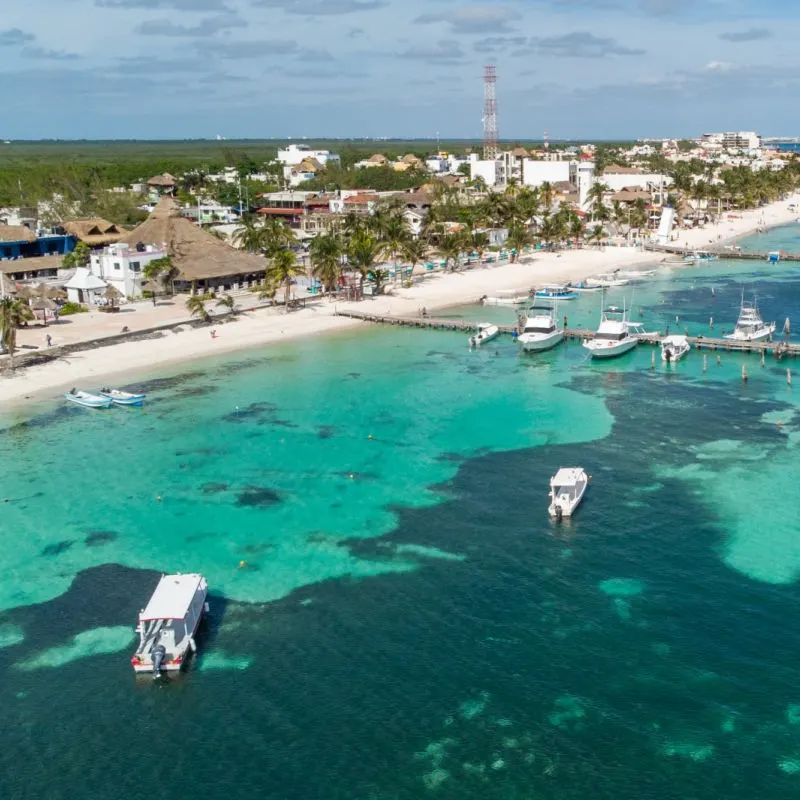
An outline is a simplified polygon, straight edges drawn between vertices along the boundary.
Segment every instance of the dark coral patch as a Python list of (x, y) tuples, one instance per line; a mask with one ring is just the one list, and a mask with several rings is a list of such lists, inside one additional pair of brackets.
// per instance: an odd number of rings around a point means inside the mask
[(92, 531), (85, 537), (84, 542), (86, 546), (91, 547), (101, 546), (111, 542), (118, 538), (118, 534), (111, 531)]
[(246, 486), (239, 493), (237, 497), (236, 505), (243, 507), (259, 507), (266, 508), (274, 506), (282, 502), (282, 497), (280, 493), (275, 490), (268, 487), (252, 486)]
[(65, 540), (46, 546), (41, 552), (41, 556), (46, 557), (52, 557), (57, 556), (69, 550), (75, 542), (72, 540)]

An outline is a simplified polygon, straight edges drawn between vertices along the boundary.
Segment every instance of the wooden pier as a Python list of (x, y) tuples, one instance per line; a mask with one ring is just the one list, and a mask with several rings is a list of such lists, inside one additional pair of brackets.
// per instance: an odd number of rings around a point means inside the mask
[[(478, 322), (462, 319), (449, 319), (424, 316), (410, 317), (374, 314), (369, 312), (337, 310), (336, 315), (376, 324), (382, 324), (422, 329), (445, 330), (469, 334), (476, 332)], [(744, 353), (771, 354), (779, 360), (785, 356), (797, 357), (800, 353), (800, 344), (781, 342), (750, 342), (700, 336), (686, 336), (687, 340), (693, 349)], [(565, 338), (573, 340), (584, 340), (594, 338), (595, 332), (588, 329), (564, 328)], [(662, 337), (661, 333), (644, 333), (636, 336), (641, 343), (653, 346), (659, 345)], [(496, 325), (502, 333), (509, 335), (519, 331), (516, 325)]]
[(643, 249), (656, 253), (662, 253), (666, 255), (674, 255), (685, 257), (701, 252), (710, 253), (722, 259), (763, 261), (768, 262), (774, 253), (778, 253), (778, 261), (800, 262), (800, 253), (787, 253), (783, 251), (757, 252), (752, 252), (733, 249), (718, 245), (710, 244), (706, 247), (699, 247), (691, 248), (674, 245), (661, 245), (646, 243)]

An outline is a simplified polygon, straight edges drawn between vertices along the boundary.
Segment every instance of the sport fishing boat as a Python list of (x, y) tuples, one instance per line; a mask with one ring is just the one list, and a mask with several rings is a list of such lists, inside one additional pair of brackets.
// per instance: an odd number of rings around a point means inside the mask
[(758, 310), (755, 298), (752, 303), (747, 303), (742, 294), (742, 298), (739, 317), (734, 332), (723, 337), (733, 341), (757, 342), (771, 339), (776, 329), (775, 323), (766, 324), (762, 319)]
[(199, 574), (163, 574), (146, 607), (140, 612), (137, 630), (141, 641), (130, 661), (136, 673), (151, 672), (154, 679), (160, 678), (162, 671), (179, 671), (186, 662), (189, 651), (195, 652), (196, 648), (194, 637), (203, 614), (208, 611), (206, 578)]
[(548, 508), (549, 515), (559, 521), (564, 517), (571, 517), (582, 500), (589, 482), (589, 477), (582, 467), (560, 468), (550, 481), (550, 504)]
[(556, 307), (555, 305), (546, 313), (535, 314), (532, 308), (525, 320), (522, 331), (517, 338), (518, 343), (526, 351), (532, 352), (548, 350), (562, 341), (564, 337), (564, 333), (557, 323)]
[(576, 299), (579, 295), (572, 287), (561, 285), (547, 285), (534, 292), (534, 298), (547, 299), (555, 301)]
[(136, 406), (141, 406), (146, 395), (144, 394), (135, 394), (112, 388), (103, 388), (97, 393), (101, 396), (110, 399), (115, 405)]
[(676, 362), (690, 351), (691, 347), (686, 336), (680, 335), (673, 335), (662, 338), (661, 342), (661, 359), (668, 364)]
[(113, 404), (110, 398), (97, 394), (93, 394), (73, 388), (64, 394), (65, 399), (75, 404), (89, 408), (108, 408)]
[(478, 323), (476, 332), (469, 338), (469, 345), (472, 347), (476, 347), (497, 337), (500, 331), (498, 326), (491, 323)]
[(583, 342), (583, 346), (589, 351), (592, 358), (611, 358), (624, 354), (638, 345), (638, 335), (645, 332), (642, 324), (629, 321), (627, 310), (612, 306), (602, 312), (600, 325), (594, 337)]

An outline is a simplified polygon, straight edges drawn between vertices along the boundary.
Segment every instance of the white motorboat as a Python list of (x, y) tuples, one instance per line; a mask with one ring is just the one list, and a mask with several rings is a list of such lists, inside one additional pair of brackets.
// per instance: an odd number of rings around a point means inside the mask
[(208, 612), (206, 579), (201, 574), (163, 574), (145, 609), (140, 612), (137, 630), (141, 641), (130, 661), (136, 673), (151, 672), (154, 679), (161, 676), (162, 671), (179, 671), (186, 662), (189, 651), (194, 652), (196, 648), (194, 637), (204, 612)]
[(562, 341), (564, 337), (564, 332), (558, 325), (556, 310), (556, 304), (546, 313), (534, 313), (534, 308), (530, 311), (524, 323), (522, 331), (517, 338), (518, 343), (525, 351), (532, 352), (548, 350)]
[(661, 341), (661, 359), (668, 364), (676, 362), (688, 353), (691, 348), (686, 336), (680, 335), (665, 336)]
[(592, 358), (611, 358), (624, 354), (638, 345), (638, 334), (644, 333), (643, 324), (629, 322), (627, 310), (612, 306), (602, 312), (600, 325), (594, 337), (583, 342), (583, 346), (589, 351)]
[(115, 405), (136, 406), (141, 406), (145, 398), (146, 394), (135, 394), (112, 388), (102, 388), (98, 394), (111, 400)]
[(655, 269), (649, 270), (625, 270), (618, 273), (622, 278), (636, 279), (641, 278), (649, 277), (657, 273)]
[(481, 297), (482, 305), (505, 306), (523, 305), (528, 302), (530, 295), (528, 290), (498, 290), (494, 295)]
[(112, 400), (107, 397), (90, 393), (73, 388), (64, 394), (65, 399), (75, 404), (89, 408), (109, 408), (112, 404)]
[(498, 326), (491, 323), (478, 323), (476, 332), (470, 337), (469, 342), (470, 347), (476, 347), (497, 337), (500, 331)]
[(549, 515), (559, 521), (564, 517), (571, 517), (582, 500), (589, 482), (589, 477), (582, 467), (560, 468), (550, 481), (550, 504), (548, 508)]
[(588, 278), (585, 282), (589, 287), (610, 288), (624, 286), (630, 282), (626, 279), (618, 277), (618, 272), (613, 273), (601, 274), (592, 278)]
[(776, 327), (775, 322), (766, 325), (760, 315), (755, 298), (752, 303), (747, 303), (742, 295), (742, 298), (739, 317), (734, 332), (725, 336), (726, 339), (735, 341), (756, 342), (770, 340), (775, 331)]

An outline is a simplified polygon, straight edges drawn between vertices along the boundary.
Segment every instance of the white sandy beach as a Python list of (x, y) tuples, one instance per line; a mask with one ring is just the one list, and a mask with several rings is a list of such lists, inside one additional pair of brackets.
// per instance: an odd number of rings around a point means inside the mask
[[(613, 269), (660, 262), (662, 255), (628, 247), (605, 247), (530, 256), (515, 264), (474, 268), (463, 272), (431, 275), (410, 289), (392, 289), (391, 294), (359, 303), (335, 304), (324, 299), (309, 304), (307, 308), (287, 314), (279, 309), (258, 309), (241, 315), (235, 322), (218, 326), (216, 339), (211, 337), (209, 328), (189, 329), (177, 334), (167, 331), (161, 338), (127, 342), (77, 353), (51, 363), (30, 367), (0, 378), (0, 409), (13, 408), (29, 397), (51, 396), (76, 384), (91, 390), (110, 377), (142, 373), (206, 357), (310, 335), (321, 335), (366, 324), (335, 315), (336, 307), (399, 316), (415, 315), (424, 306), (431, 314), (435, 309), (477, 301), (481, 296), (502, 290), (527, 289), (549, 283), (576, 281)], [(147, 304), (126, 307), (126, 314), (110, 315), (95, 313), (71, 317), (69, 323), (20, 331), (19, 345), (43, 346), (45, 334), (51, 334), (55, 345), (118, 333), (124, 324), (132, 331), (186, 319), (182, 298), (177, 299), (175, 305), (154, 308)], [(678, 232), (675, 244), (701, 249), (753, 233), (762, 224), (771, 227), (790, 223), (798, 216), (788, 208), (789, 200), (759, 210), (745, 212), (706, 228)], [(245, 309), (251, 298), (241, 301)]]

